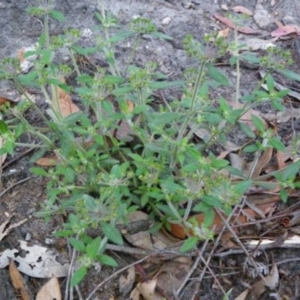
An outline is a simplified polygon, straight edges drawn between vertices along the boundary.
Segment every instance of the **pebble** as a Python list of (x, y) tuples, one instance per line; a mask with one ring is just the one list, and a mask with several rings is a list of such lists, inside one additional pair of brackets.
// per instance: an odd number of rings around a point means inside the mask
[(165, 17), (162, 21), (161, 23), (164, 25), (168, 25), (171, 21), (171, 17)]

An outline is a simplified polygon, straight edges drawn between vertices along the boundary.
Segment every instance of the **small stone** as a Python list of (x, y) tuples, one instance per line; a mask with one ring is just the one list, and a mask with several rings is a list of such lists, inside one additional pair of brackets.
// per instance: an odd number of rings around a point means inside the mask
[(162, 21), (161, 23), (164, 25), (168, 25), (171, 21), (171, 17), (165, 17)]
[(229, 10), (227, 5), (226, 4), (222, 4), (221, 7), (223, 10), (228, 11)]

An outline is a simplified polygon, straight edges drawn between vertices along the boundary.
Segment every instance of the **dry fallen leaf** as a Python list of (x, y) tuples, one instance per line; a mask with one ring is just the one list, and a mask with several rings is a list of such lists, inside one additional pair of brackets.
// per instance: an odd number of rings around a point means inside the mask
[(236, 6), (232, 8), (233, 11), (237, 13), (240, 13), (245, 14), (249, 16), (252, 16), (253, 14), (254, 13), (250, 10), (242, 6)]
[(7, 220), (2, 224), (0, 226), (0, 241), (6, 236), (7, 236), (10, 231), (15, 228), (21, 225), (27, 221), (27, 219), (24, 219), (14, 224), (10, 225), (9, 226), (10, 221), (13, 216), (14, 215), (11, 215), (8, 220)]
[[(32, 277), (41, 278), (50, 278), (54, 276), (59, 277), (63, 277), (67, 276), (68, 272), (69, 264), (67, 263), (63, 264), (59, 263), (56, 259), (59, 253), (38, 245), (28, 246), (26, 241), (19, 240), (20, 244), (18, 249), (8, 249), (1, 253), (0, 260), (0, 268), (6, 267), (9, 263), (9, 259), (13, 259), (15, 261), (19, 263), (18, 268), (19, 271)], [(26, 255), (21, 256), (19, 251), (23, 251)]]
[[(231, 226), (237, 225), (246, 224), (251, 220), (253, 220), (261, 214), (265, 214), (269, 212), (271, 208), (279, 201), (279, 198), (276, 194), (276, 198), (270, 198), (270, 195), (264, 195), (265, 197), (267, 196), (267, 201), (254, 201), (250, 200), (252, 205), (256, 205), (256, 209), (254, 210), (250, 208), (236, 209), (231, 219), (234, 220), (234, 223), (229, 222)], [(193, 236), (193, 232), (191, 230), (187, 230), (183, 225), (175, 223), (170, 223), (170, 232), (176, 237), (182, 239), (189, 235), (189, 236)], [(215, 214), (212, 225), (209, 227), (215, 231), (213, 232), (217, 233), (221, 230), (223, 226), (223, 222), (219, 215)], [(190, 217), (189, 219), (190, 221), (193, 217), (193, 221), (200, 225), (204, 222), (205, 214), (201, 213)], [(226, 215), (224, 213), (222, 218), (226, 219)], [(260, 210), (260, 214), (256, 213)]]
[(233, 300), (245, 300), (249, 292), (249, 290), (247, 289), (238, 296)]
[[(74, 104), (72, 100), (70, 95), (65, 91), (59, 87), (57, 86), (55, 87), (57, 96), (58, 96), (57, 103), (54, 100), (53, 103), (55, 103), (59, 106), (54, 108), (58, 114), (59, 112), (63, 117), (67, 117), (69, 115), (80, 111), (80, 110), (76, 104)], [(62, 77), (58, 79), (63, 83), (65, 83), (65, 79)]]
[[(215, 18), (229, 27), (233, 29), (235, 29), (236, 26), (233, 21), (229, 19), (218, 14), (214, 14), (214, 18)], [(239, 27), (238, 25), (237, 30), (238, 31), (245, 34), (258, 34), (259, 32), (251, 28), (247, 27)]]
[(58, 161), (59, 163), (59, 159), (58, 157), (53, 155), (53, 156), (44, 157), (37, 160), (35, 162), (36, 165), (48, 167), (46, 166), (53, 166), (57, 165)]
[(157, 282), (157, 286), (164, 290), (165, 295), (173, 296), (173, 291), (178, 289), (182, 284), (192, 266), (192, 262), (190, 258), (186, 257), (178, 257), (171, 260), (162, 265), (156, 276)]
[(30, 300), (32, 299), (29, 292), (28, 288), (22, 276), (16, 266), (13, 260), (11, 260), (9, 264), (9, 272), (12, 283), (15, 289), (18, 290), (21, 294), (23, 300)]
[(23, 73), (27, 73), (33, 65), (32, 61), (36, 59), (37, 57), (38, 56), (34, 54), (29, 56), (28, 55), (25, 59), (24, 54), (27, 52), (36, 51), (38, 45), (36, 44), (33, 45), (28, 47), (24, 47), (18, 50), (17, 57), (20, 63), (21, 70)]
[(57, 278), (56, 277), (52, 277), (46, 284), (44, 284), (38, 292), (36, 298), (36, 300), (61, 300), (62, 298), (59, 282)]
[(273, 148), (269, 147), (262, 153), (262, 154), (259, 158), (257, 163), (252, 174), (251, 178), (258, 178), (261, 173), (264, 167), (268, 164), (272, 157), (273, 153)]
[(256, 298), (254, 299), (259, 299), (260, 296), (266, 291), (266, 287), (267, 287), (272, 290), (276, 288), (278, 286), (279, 282), (279, 273), (276, 264), (273, 264), (273, 266), (271, 270), (269, 275), (257, 282), (253, 284), (253, 289), (252, 287), (251, 294), (253, 294)]
[(155, 291), (156, 285), (156, 279), (153, 279), (146, 282), (140, 283), (139, 283), (136, 288), (132, 291), (130, 295), (130, 299), (135, 300), (139, 300), (141, 295), (143, 296), (144, 300), (160, 300), (163, 298)]
[(271, 36), (274, 37), (279, 37), (288, 36), (299, 35), (300, 33), (300, 27), (296, 25), (288, 24), (289, 25), (284, 25), (280, 22), (278, 20), (274, 20), (274, 21), (278, 27), (277, 29), (271, 32)]
[(121, 275), (119, 279), (119, 291), (122, 296), (125, 297), (129, 292), (132, 288), (135, 281), (136, 274), (134, 265), (133, 267), (132, 265), (131, 267), (127, 269), (127, 276)]

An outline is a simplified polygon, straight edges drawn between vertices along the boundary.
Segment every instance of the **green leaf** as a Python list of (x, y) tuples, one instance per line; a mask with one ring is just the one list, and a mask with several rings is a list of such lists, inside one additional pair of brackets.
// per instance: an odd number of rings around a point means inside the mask
[(101, 243), (101, 239), (102, 238), (98, 237), (94, 239), (93, 240), (90, 244), (89, 243), (86, 247), (86, 252), (89, 257), (93, 259), (94, 258), (97, 256), (100, 248)]
[(119, 231), (113, 226), (112, 225), (105, 222), (101, 222), (101, 227), (106, 237), (114, 243), (118, 245), (123, 245), (123, 240), (121, 235)]
[(92, 84), (94, 80), (93, 77), (90, 76), (86, 74), (84, 74), (78, 77), (77, 78), (78, 81), (84, 83), (88, 84)]
[(7, 133), (8, 131), (8, 127), (6, 123), (2, 120), (0, 120), (0, 133), (3, 134)]
[(81, 268), (74, 272), (74, 273), (71, 279), (71, 286), (73, 287), (79, 284), (83, 279), (86, 275), (87, 273), (87, 268), (85, 267), (81, 267)]
[(155, 233), (156, 233), (162, 228), (163, 224), (162, 222), (158, 222), (156, 223), (151, 227), (149, 228), (148, 232), (152, 234)]
[(209, 76), (217, 82), (221, 84), (221, 85), (228, 86), (230, 85), (228, 78), (220, 71), (211, 64), (209, 62), (207, 65), (207, 69)]
[(207, 209), (209, 210), (205, 211), (203, 224), (202, 225), (207, 228), (212, 225), (214, 221), (215, 213), (213, 209)]
[(285, 152), (285, 145), (281, 142), (279, 137), (275, 137), (271, 139), (270, 139), (268, 143), (274, 148), (277, 150), (284, 152)]
[(258, 146), (256, 144), (253, 144), (249, 145), (243, 148), (243, 151), (246, 152), (250, 153), (255, 152), (258, 150)]
[(30, 172), (36, 175), (41, 176), (47, 176), (48, 174), (44, 169), (37, 167), (32, 167), (31, 169), (30, 167)]
[(195, 248), (199, 240), (198, 237), (191, 237), (186, 240), (185, 240), (183, 244), (180, 248), (180, 252), (186, 252)]
[(61, 12), (56, 10), (52, 10), (49, 14), (52, 18), (58, 21), (63, 22), (66, 20), (65, 17)]
[(274, 88), (275, 84), (274, 79), (271, 74), (268, 74), (266, 78), (266, 81), (269, 93), (270, 92), (274, 90)]
[(74, 231), (72, 230), (62, 230), (58, 231), (52, 234), (56, 237), (69, 237), (69, 236), (74, 234)]
[(257, 64), (261, 63), (260, 62), (259, 56), (258, 58), (255, 54), (245, 53), (247, 52), (240, 54), (241, 59), (242, 59), (251, 63)]
[(284, 203), (286, 203), (288, 199), (288, 194), (286, 190), (285, 189), (281, 189), (280, 191), (280, 195), (281, 199)]
[(169, 82), (165, 81), (159, 81), (155, 82), (151, 82), (149, 83), (149, 87), (154, 90), (158, 89), (162, 89), (166, 88), (183, 86), (184, 82), (182, 81), (173, 81)]
[(170, 36), (160, 32), (154, 32), (152, 33), (151, 34), (151, 35), (162, 39), (168, 40), (172, 40), (174, 39)]
[(86, 248), (85, 244), (81, 241), (73, 237), (70, 237), (69, 240), (70, 243), (77, 251), (82, 252), (86, 252)]
[(211, 166), (214, 168), (221, 169), (227, 166), (230, 163), (227, 160), (223, 159), (213, 159), (211, 163)]
[(77, 46), (72, 46), (72, 49), (77, 53), (84, 56), (91, 54), (92, 54), (98, 51), (99, 50), (95, 47), (91, 47), (85, 48)]
[(243, 122), (238, 122), (239, 126), (243, 133), (245, 133), (248, 137), (252, 138), (256, 138), (256, 135), (255, 134), (250, 127)]
[(252, 184), (252, 180), (246, 180), (248, 181), (243, 181), (238, 183), (234, 186), (234, 190), (240, 194), (241, 195), (242, 195), (250, 188)]
[(118, 262), (117, 264), (116, 260), (109, 256), (104, 254), (100, 254), (102, 255), (98, 255), (97, 258), (100, 262), (101, 263), (105, 265), (108, 265), (113, 267), (117, 267), (118, 266)]
[(282, 173), (282, 180), (287, 180), (296, 176), (300, 169), (300, 161), (298, 161), (296, 162), (291, 164), (284, 169)]
[(263, 122), (261, 118), (255, 115), (251, 115), (251, 118), (253, 123), (257, 130), (259, 130), (261, 133), (265, 131), (265, 127)]
[(290, 70), (285, 69), (283, 70), (277, 70), (278, 72), (282, 74), (289, 79), (297, 81), (300, 81), (300, 75)]
[(124, 31), (112, 36), (109, 40), (110, 43), (114, 43), (122, 41), (136, 34), (132, 31)]
[(37, 79), (38, 75), (36, 71), (32, 71), (27, 74), (20, 74), (17, 78), (18, 82), (24, 85), (32, 87), (38, 87)]

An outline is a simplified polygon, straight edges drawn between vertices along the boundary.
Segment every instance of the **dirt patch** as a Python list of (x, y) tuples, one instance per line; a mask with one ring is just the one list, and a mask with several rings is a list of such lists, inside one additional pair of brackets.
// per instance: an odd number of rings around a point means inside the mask
[[(135, 64), (141, 66), (151, 59), (159, 64), (159, 71), (173, 79), (181, 78), (183, 71), (190, 67), (195, 66), (195, 62), (186, 55), (181, 42), (188, 33), (201, 42), (205, 34), (213, 31), (217, 31), (225, 27), (212, 17), (215, 12), (224, 13), (220, 6), (226, 4), (229, 8), (238, 5), (245, 5), (239, 1), (172, 1), (156, 0), (152, 1), (138, 0), (117, 0), (105, 2), (106, 10), (117, 18), (122, 29), (126, 29), (131, 19), (137, 16), (149, 18), (154, 22), (159, 31), (173, 37), (173, 41), (165, 41), (146, 36), (138, 49)], [(29, 219), (26, 223), (12, 231), (0, 244), (0, 251), (18, 246), (18, 240), (28, 240), (32, 244), (41, 245), (65, 254), (68, 248), (65, 239), (54, 238), (52, 234), (55, 230), (60, 229), (63, 222), (63, 216), (54, 214), (50, 221), (46, 222), (35, 215), (47, 199), (45, 192), (46, 182), (41, 178), (32, 176), (28, 169), (32, 166), (30, 159), (31, 154), (27, 154), (20, 146), (13, 155), (8, 157), (3, 169), (2, 179), (3, 185), (0, 202), (0, 225), (6, 220), (6, 216), (14, 214), (14, 220)], [(34, 0), (21, 1), (9, 0), (0, 2), (0, 25), (1, 29), (0, 50), (0, 57), (15, 57), (18, 49), (32, 45), (44, 30), (43, 20), (29, 16), (25, 9), (36, 4)], [(50, 22), (50, 35), (62, 34), (65, 28), (91, 29), (99, 25), (94, 13), (99, 12), (98, 1), (87, 0), (83, 1), (67, 0), (65, 1), (54, 1), (56, 9), (63, 12), (67, 19), (66, 23)], [(285, 299), (298, 299), (300, 283), (299, 274), (300, 269), (294, 261), (299, 257), (297, 249), (267, 249), (262, 263), (270, 268), (274, 261), (278, 265), (281, 277), (280, 286), (275, 292), (287, 295)], [(210, 267), (226, 291), (233, 287), (231, 298), (232, 300), (254, 281), (244, 278), (240, 267), (245, 261), (244, 254), (229, 254), (222, 258), (216, 257), (211, 260)], [(180, 299), (221, 299), (223, 293), (218, 286), (214, 285), (214, 279), (208, 271), (200, 287), (197, 283), (203, 266), (199, 263), (194, 272), (193, 279), (189, 281)], [(80, 287), (81, 298), (76, 294), (71, 299), (86, 299), (93, 289), (116, 271), (111, 268), (106, 267), (99, 269), (91, 269)], [(271, 13), (278, 12), (277, 18), (289, 16), (294, 20), (300, 17), (295, 5), (295, 1), (277, 1), (273, 7), (270, 1), (265, 1), (265, 8)], [(126, 299), (119, 291), (119, 275), (106, 282), (94, 295), (91, 299)], [(246, 95), (255, 88), (260, 78), (257, 69), (242, 68), (241, 95)], [(0, 299), (17, 299), (18, 294), (11, 284), (7, 269), (0, 269)], [(117, 252), (110, 252), (118, 261), (120, 267), (124, 267), (138, 259), (138, 257)], [(299, 118), (293, 123), (281, 124), (279, 130), (284, 137), (289, 136), (299, 128)], [(133, 46), (129, 41), (118, 45), (116, 55), (120, 61), (124, 61)], [(288, 48), (293, 47), (293, 55), (297, 62), (292, 69), (299, 72), (299, 49), (290, 41), (284, 41), (280, 43)], [(216, 99), (221, 95), (228, 100), (234, 100), (234, 88), (230, 87), (216, 92), (211, 99)], [(44, 280), (28, 278), (27, 284), (34, 295), (45, 282)], [(236, 74), (231, 68), (225, 66), (221, 67), (235, 86)], [(9, 82), (1, 82), (1, 93), (5, 93), (12, 88)], [(247, 1), (247, 8), (255, 10), (256, 0)], [(171, 101), (177, 95), (164, 90), (166, 98)], [(258, 28), (251, 18), (244, 23), (258, 30)], [(243, 137), (232, 134), (233, 142), (239, 143)], [(94, 61), (103, 62), (103, 57), (93, 56)], [(83, 41), (88, 45), (92, 40), (93, 36)], [(58, 59), (68, 60), (64, 52)], [(147, 264), (155, 266), (157, 262), (149, 260)], [(60, 283), (63, 290), (66, 283), (62, 278)], [(259, 108), (268, 112), (268, 106)], [(36, 116), (29, 116), (34, 123)], [(38, 94), (40, 104), (43, 99)], [(29, 137), (23, 137), (29, 142)], [(294, 103), (295, 108), (300, 104)], [(208, 255), (203, 253), (206, 260)]]

